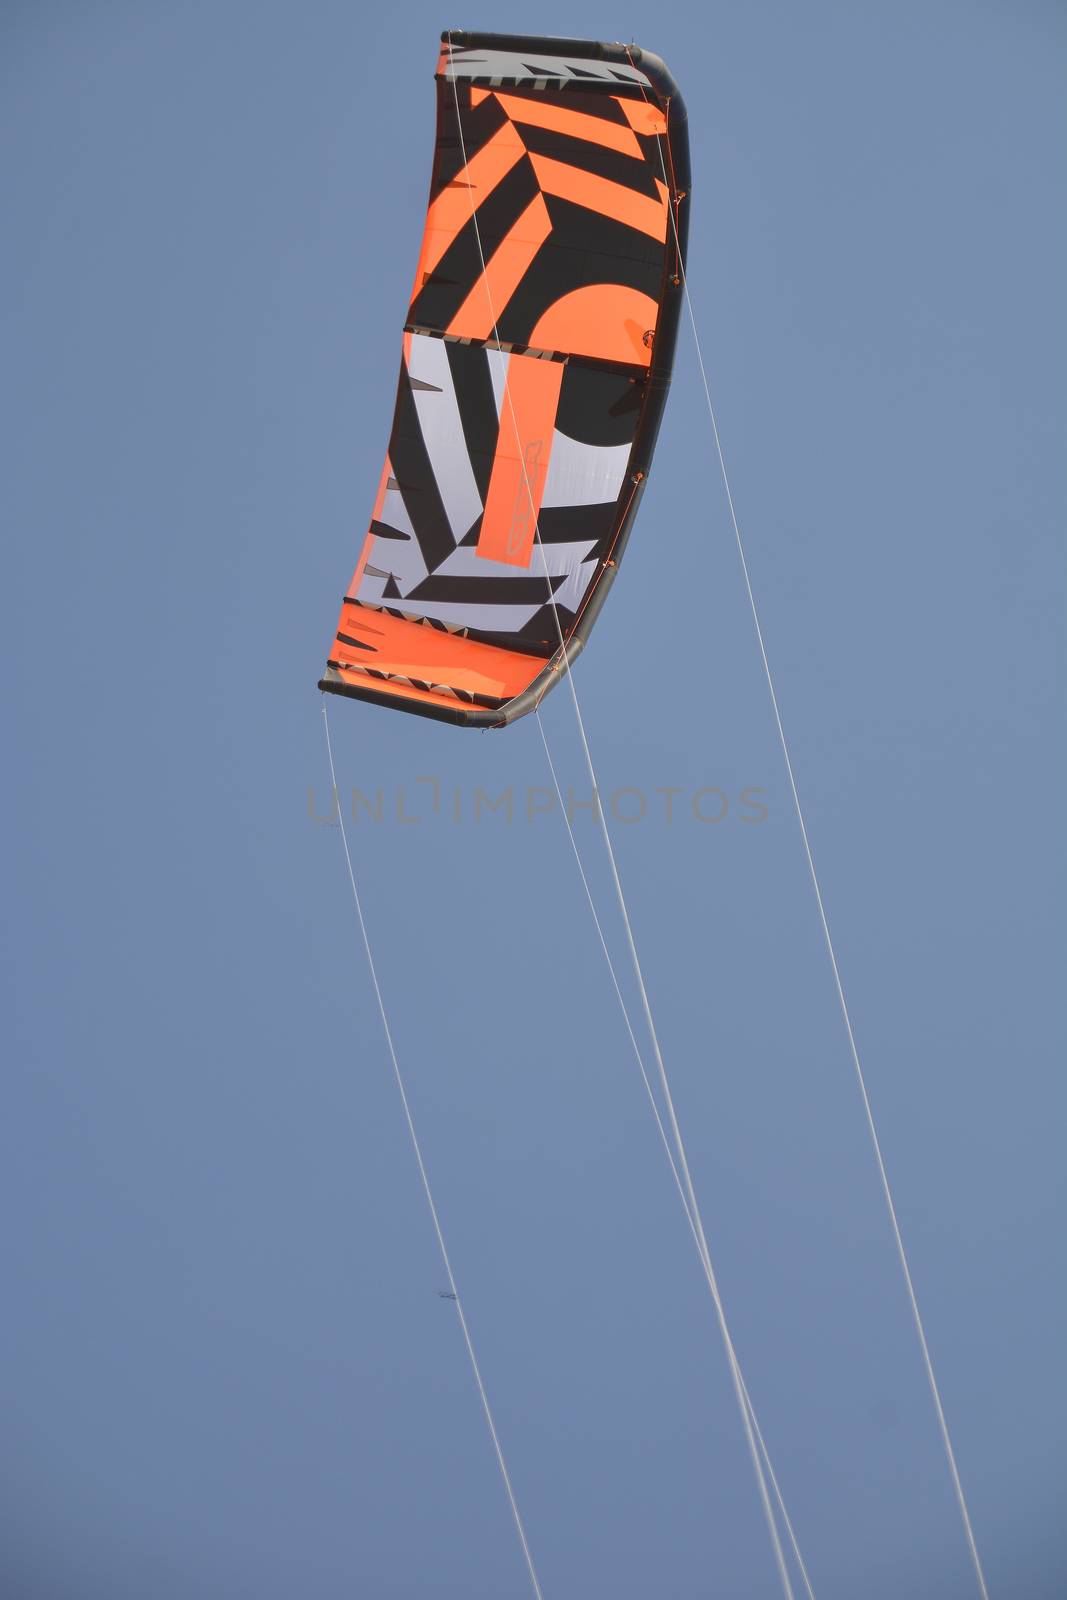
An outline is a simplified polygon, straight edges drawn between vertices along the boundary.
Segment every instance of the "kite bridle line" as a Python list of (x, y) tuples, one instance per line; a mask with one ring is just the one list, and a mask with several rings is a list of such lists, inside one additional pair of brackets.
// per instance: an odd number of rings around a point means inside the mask
[[(784, 727), (724, 456), (699, 335), (679, 241), (676, 213), (671, 209), (679, 271), (716, 450), (743, 577), (783, 757), (843, 1021), (896, 1248), (953, 1486), (982, 1600), (990, 1600), (928, 1344), (864, 1074), (850, 1016)], [(667, 176), (660, 144), (660, 158), (665, 183)], [(631, 67), (635, 68), (630, 48), (625, 46)], [(642, 85), (645, 100), (651, 102)]]
[[(602, 806), (597, 803), (598, 783), (543, 543), (510, 388), (505, 380), (504, 391), (515, 435), (517, 450), (549, 594), (549, 601), (560, 641), (561, 665), (569, 685), (577, 724), (613, 882), (674, 1141), (677, 1162), (683, 1176), (687, 1211), (715, 1309), (782, 1587), (787, 1600), (795, 1599), (756, 1439), (753, 1411), (726, 1319), (664, 1061), (611, 838)], [(486, 262), (468, 166), (456, 75), (452, 59), (452, 34), (447, 31), (448, 63), (446, 74), (452, 85), (462, 162), (471, 201), (472, 218), (495, 343), (500, 347), (499, 327), (486, 270)], [(569, 817), (563, 809), (571, 840), (577, 854)], [(681, 269), (678, 232), (675, 224), (676, 251)]]

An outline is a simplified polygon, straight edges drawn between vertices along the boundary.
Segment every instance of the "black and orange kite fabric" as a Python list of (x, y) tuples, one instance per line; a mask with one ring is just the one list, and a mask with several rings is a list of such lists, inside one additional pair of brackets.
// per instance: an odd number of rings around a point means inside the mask
[(535, 707), (582, 648), (616, 570), (647, 478), (670, 379), (680, 308), (690, 185), (686, 109), (662, 60), (633, 46), (489, 34), (444, 34), (437, 70), (437, 132), (429, 208), (407, 319), (392, 433), (369, 527), (348, 589), (321, 689), (463, 725), (502, 726)]

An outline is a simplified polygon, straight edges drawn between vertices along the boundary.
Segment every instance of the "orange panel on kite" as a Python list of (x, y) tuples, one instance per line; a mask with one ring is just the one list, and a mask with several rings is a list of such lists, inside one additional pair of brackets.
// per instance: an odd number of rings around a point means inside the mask
[(331, 657), (339, 670), (385, 678), (413, 679), (438, 692), (445, 690), (502, 701), (522, 692), (546, 664), (543, 658), (481, 642), (381, 610), (367, 608), (345, 600)]

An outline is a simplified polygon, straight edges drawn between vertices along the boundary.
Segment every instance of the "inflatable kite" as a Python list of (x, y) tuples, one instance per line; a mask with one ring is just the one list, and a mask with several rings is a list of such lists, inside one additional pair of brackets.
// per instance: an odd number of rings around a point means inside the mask
[(669, 385), (682, 295), (690, 184), (686, 108), (662, 60), (632, 45), (459, 32), (444, 35), (436, 74), (437, 127), (429, 207), (407, 318), (392, 432), (370, 523), (346, 596), (320, 689), (462, 725), (501, 727), (535, 707), (584, 646), (615, 574), (646, 482)]

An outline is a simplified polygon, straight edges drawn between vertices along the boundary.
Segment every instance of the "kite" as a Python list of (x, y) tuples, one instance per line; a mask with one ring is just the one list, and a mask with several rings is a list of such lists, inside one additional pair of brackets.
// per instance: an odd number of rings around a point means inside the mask
[(661, 58), (631, 45), (454, 31), (444, 34), (436, 72), (437, 122), (429, 205), (407, 316), (393, 424), (370, 523), (347, 591), (320, 689), (460, 725), (502, 727), (534, 708), (582, 650), (614, 578), (646, 483), (670, 382), (683, 290), (690, 182), (686, 110), (676, 84)]

